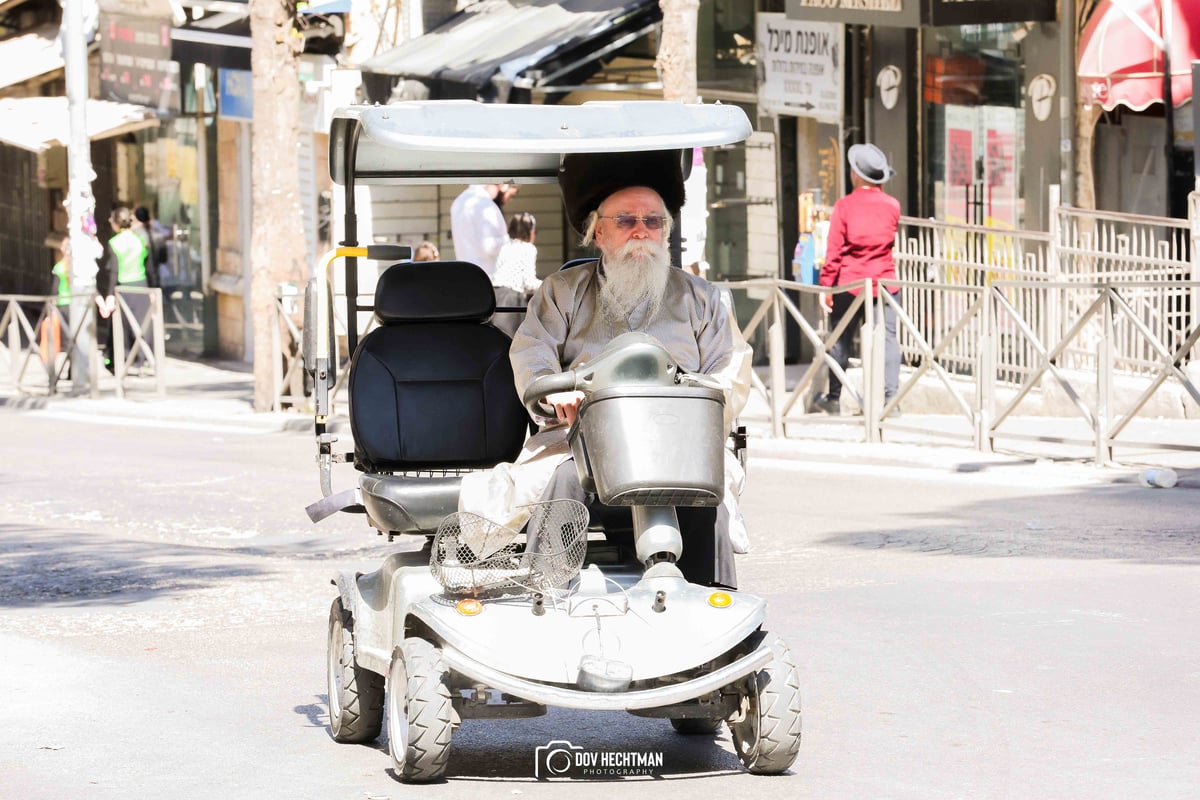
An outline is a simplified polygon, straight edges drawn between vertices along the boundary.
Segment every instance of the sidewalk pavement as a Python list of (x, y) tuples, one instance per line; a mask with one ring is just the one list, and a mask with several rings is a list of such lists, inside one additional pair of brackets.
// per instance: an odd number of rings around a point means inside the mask
[[(1122, 464), (1101, 469), (1091, 466), (1095, 450), (1089, 445), (1063, 445), (1032, 439), (1038, 436), (1076, 436), (1089, 441), (1089, 432), (1083, 419), (1027, 417), (1010, 419), (1001, 430), (1031, 439), (997, 439), (997, 452), (982, 452), (972, 447), (967, 419), (950, 415), (914, 413), (906, 408), (904, 416), (886, 423), (883, 443), (866, 443), (861, 417), (806, 414), (788, 421), (783, 439), (771, 438), (764, 400), (753, 394), (743, 418), (750, 435), (750, 459), (790, 460), (842, 470), (856, 466), (905, 467), (955, 473), (996, 471), (1002, 466), (1039, 470), (1058, 469), (1058, 477), (1086, 482), (1133, 481), (1147, 467), (1171, 467), (1180, 472), (1180, 485), (1200, 484), (1200, 420), (1171, 419), (1137, 420), (1136, 439), (1148, 441), (1196, 442), (1196, 448), (1186, 451), (1121, 449), (1116, 454)], [(113, 379), (105, 373), (100, 385), (101, 396), (97, 400), (64, 392), (54, 396), (20, 395), (0, 383), (0, 410), (107, 424), (184, 428), (259, 434), (283, 432), (311, 435), (312, 417), (300, 411), (260, 412), (253, 411), (253, 376), (248, 365), (234, 362), (196, 361), (167, 357), (164, 371), (165, 393), (157, 396), (153, 378), (129, 378), (125, 399), (116, 399)], [(329, 428), (342, 437), (341, 444), (349, 450), (350, 432), (343, 394)]]

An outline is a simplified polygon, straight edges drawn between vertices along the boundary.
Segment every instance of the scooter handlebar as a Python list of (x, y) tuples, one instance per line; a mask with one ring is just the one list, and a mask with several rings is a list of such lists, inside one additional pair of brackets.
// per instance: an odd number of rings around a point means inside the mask
[(575, 371), (570, 370), (559, 373), (553, 373), (540, 376), (532, 381), (523, 394), (523, 403), (532, 416), (547, 417), (547, 411), (540, 406), (541, 401), (553, 393), (573, 391), (577, 388)]

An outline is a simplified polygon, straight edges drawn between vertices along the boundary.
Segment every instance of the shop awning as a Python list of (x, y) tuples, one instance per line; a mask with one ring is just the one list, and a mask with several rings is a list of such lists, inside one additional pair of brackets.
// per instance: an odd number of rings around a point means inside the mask
[[(66, 146), (70, 141), (70, 127), (67, 99), (63, 97), (38, 97), (34, 98), (0, 98), (0, 118), (5, 121), (0, 127), (0, 142), (38, 153), (57, 145)], [(88, 139), (98, 140), (145, 128), (158, 126), (159, 121), (152, 109), (136, 105), (89, 99), (86, 108)]]
[(214, 69), (226, 69), (247, 71), (251, 69), (251, 40), (248, 9), (235, 8), (203, 16), (171, 30), (172, 50), (172, 59), (183, 65), (202, 63)]
[(13, 37), (0, 41), (0, 89), (10, 87), (65, 66), (57, 41), (58, 25), (44, 25)]
[(511, 88), (534, 88), (566, 81), (582, 82), (600, 59), (651, 31), (662, 20), (658, 0), (564, 0), (558, 4), (539, 0), (483, 0), (464, 9), (427, 33), (361, 64), (363, 72), (418, 79), (429, 86), (431, 99), (460, 98), (506, 103)]
[(1172, 101), (1177, 107), (1192, 98), (1191, 61), (1200, 58), (1200, 0), (1100, 0), (1082, 34), (1079, 49), (1079, 91), (1082, 98), (1091, 99), (1109, 111), (1122, 104), (1133, 110), (1143, 110), (1152, 104), (1163, 102), (1164, 66), (1163, 3), (1169, 4), (1172, 15), (1170, 49)]

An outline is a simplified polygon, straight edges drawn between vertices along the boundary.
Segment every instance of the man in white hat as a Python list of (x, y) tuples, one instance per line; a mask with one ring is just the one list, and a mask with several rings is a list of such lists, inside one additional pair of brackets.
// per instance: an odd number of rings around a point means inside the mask
[[(899, 202), (880, 188), (895, 174), (882, 151), (873, 144), (859, 144), (851, 147), (848, 154), (853, 190), (834, 205), (830, 221), (825, 261), (820, 272), (819, 284), (830, 287), (856, 283), (868, 278), (873, 281), (896, 278), (893, 249), (900, 213)], [(898, 392), (900, 359), (895, 308), (885, 302), (883, 311), (886, 334), (884, 381), (885, 406)], [(854, 336), (862, 321), (861, 307), (829, 352), (844, 371), (848, 365)], [(831, 313), (831, 330), (841, 322), (861, 288), (854, 288), (846, 292), (825, 294), (821, 300)], [(814, 405), (830, 414), (840, 414), (841, 381), (831, 371), (828, 392), (815, 398)], [(896, 406), (889, 413), (896, 416), (900, 410)], [(874, 295), (878, 297), (878, 284), (874, 284)], [(898, 286), (889, 289), (895, 296)]]

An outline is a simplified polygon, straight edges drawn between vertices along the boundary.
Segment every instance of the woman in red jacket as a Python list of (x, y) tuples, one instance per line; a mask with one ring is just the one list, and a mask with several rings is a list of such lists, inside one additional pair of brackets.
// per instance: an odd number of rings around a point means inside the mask
[[(825, 260), (818, 282), (824, 286), (837, 286), (859, 282), (866, 278), (874, 280), (896, 278), (893, 249), (900, 213), (899, 201), (882, 191), (882, 184), (895, 175), (882, 151), (872, 143), (851, 146), (848, 153), (853, 190), (835, 203), (831, 216)], [(898, 391), (900, 357), (895, 309), (889, 304), (883, 304), (886, 335), (885, 368), (885, 405)], [(863, 312), (861, 307), (831, 349), (831, 354), (844, 371), (847, 367), (855, 333), (861, 325)], [(861, 288), (846, 292), (822, 295), (822, 301), (831, 312), (831, 330), (839, 324)], [(814, 405), (828, 413), (840, 414), (841, 381), (830, 372), (828, 392), (815, 398)], [(873, 289), (877, 298), (879, 290), (877, 283)], [(899, 414), (898, 406), (892, 413)]]

